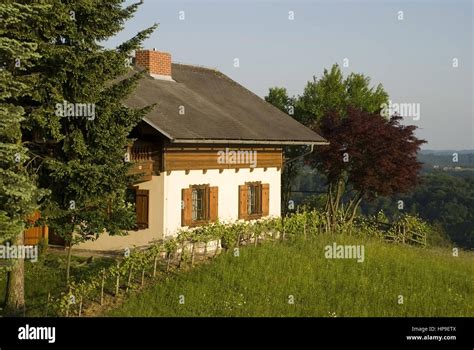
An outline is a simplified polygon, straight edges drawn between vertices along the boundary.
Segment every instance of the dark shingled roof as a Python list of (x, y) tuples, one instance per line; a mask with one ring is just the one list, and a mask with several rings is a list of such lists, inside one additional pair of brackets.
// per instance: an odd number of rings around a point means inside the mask
[[(126, 106), (138, 108), (157, 103), (157, 107), (146, 116), (144, 120), (174, 142), (217, 142), (222, 141), (239, 143), (244, 142), (291, 144), (320, 144), (326, 142), (321, 136), (296, 121), (292, 118), (220, 72), (212, 69), (180, 64), (172, 64), (172, 76), (175, 81), (158, 80), (148, 76), (140, 81), (136, 90), (125, 102)], [(180, 106), (184, 106), (184, 115), (179, 114)]]

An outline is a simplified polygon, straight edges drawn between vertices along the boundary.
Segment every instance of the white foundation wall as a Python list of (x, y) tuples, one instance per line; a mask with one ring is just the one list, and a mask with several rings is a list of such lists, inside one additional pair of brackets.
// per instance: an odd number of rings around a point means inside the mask
[(251, 169), (241, 169), (236, 172), (235, 169), (213, 170), (209, 170), (204, 174), (202, 170), (191, 170), (187, 175), (185, 171), (173, 171), (165, 175), (164, 182), (164, 193), (165, 197), (164, 216), (164, 231), (165, 237), (176, 235), (177, 231), (182, 228), (181, 223), (181, 190), (192, 185), (207, 184), (218, 187), (218, 214), (220, 222), (229, 222), (238, 220), (238, 197), (239, 185), (243, 185), (247, 182), (258, 181), (269, 184), (269, 216), (280, 216), (281, 210), (281, 171), (276, 168), (254, 168), (252, 172)]
[(164, 192), (164, 175), (162, 174), (159, 176), (153, 176), (151, 181), (149, 181), (137, 184), (138, 188), (144, 190), (149, 190), (149, 211), (148, 218), (149, 224), (148, 229), (133, 231), (129, 231), (129, 234), (125, 236), (111, 236), (106, 233), (101, 234), (98, 239), (94, 241), (90, 241), (77, 245), (74, 249), (82, 249), (102, 251), (119, 250), (136, 246), (143, 246), (149, 244), (154, 241), (163, 238), (164, 200), (163, 202)]

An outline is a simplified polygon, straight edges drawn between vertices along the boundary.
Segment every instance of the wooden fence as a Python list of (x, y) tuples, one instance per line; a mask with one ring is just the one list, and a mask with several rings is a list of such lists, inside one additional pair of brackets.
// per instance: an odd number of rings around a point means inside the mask
[[(43, 240), (47, 242), (48, 240), (48, 235), (49, 231), (47, 226), (37, 226), (28, 228), (24, 232), (24, 245), (37, 245)], [(36, 211), (32, 216), (27, 219), (32, 224), (36, 223), (41, 216), (40, 212)]]

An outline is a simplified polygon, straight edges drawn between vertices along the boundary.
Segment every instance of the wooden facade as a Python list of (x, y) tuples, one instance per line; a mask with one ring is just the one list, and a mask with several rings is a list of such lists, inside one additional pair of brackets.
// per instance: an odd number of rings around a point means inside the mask
[(219, 169), (231, 169), (274, 168), (281, 169), (283, 161), (282, 151), (282, 147), (274, 147), (253, 145), (238, 147), (226, 145), (182, 144), (178, 144), (144, 141), (140, 140), (129, 148), (130, 160), (133, 164), (129, 174), (140, 175), (136, 182), (150, 181), (153, 175), (158, 175), (162, 172), (180, 171)]
[(163, 171), (186, 170), (223, 169), (260, 168), (266, 168), (275, 167), (279, 169), (282, 167), (282, 147), (272, 147), (252, 146), (234, 147), (227, 145), (214, 145), (210, 146), (202, 145), (176, 145), (170, 144), (163, 147), (163, 162), (162, 167)]

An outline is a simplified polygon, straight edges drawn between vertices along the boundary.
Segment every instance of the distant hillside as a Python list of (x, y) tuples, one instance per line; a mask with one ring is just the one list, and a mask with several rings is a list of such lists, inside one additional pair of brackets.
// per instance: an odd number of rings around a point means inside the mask
[(432, 150), (426, 149), (428, 150), (421, 150), (420, 153), (423, 154), (445, 155), (451, 155), (455, 152), (457, 152), (459, 154), (474, 154), (474, 149), (470, 150)]
[[(421, 162), (425, 163), (425, 166), (431, 168), (434, 166), (445, 167), (463, 167), (474, 168), (474, 150), (424, 150), (419, 153), (418, 157)], [(455, 160), (455, 152), (457, 155), (457, 163)]]

